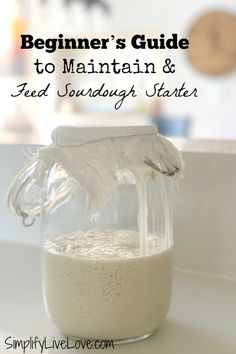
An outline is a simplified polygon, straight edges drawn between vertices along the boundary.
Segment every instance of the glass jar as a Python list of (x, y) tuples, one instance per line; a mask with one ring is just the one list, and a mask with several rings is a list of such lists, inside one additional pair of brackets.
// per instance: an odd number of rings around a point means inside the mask
[(168, 311), (171, 296), (172, 254), (172, 224), (168, 202), (168, 180), (182, 169), (181, 158), (173, 146), (162, 137), (158, 136), (154, 125), (153, 126), (108, 128), (57, 128), (52, 135), (52, 145), (43, 149), (22, 169), (13, 183), (9, 196), (9, 204), (11, 209), (22, 216), (26, 225), (33, 223), (28, 218), (40, 215), (42, 227), (42, 271), (44, 299), (48, 315), (61, 332), (67, 336), (94, 339), (111, 339), (117, 342), (132, 341), (145, 338), (155, 331), (163, 322)]

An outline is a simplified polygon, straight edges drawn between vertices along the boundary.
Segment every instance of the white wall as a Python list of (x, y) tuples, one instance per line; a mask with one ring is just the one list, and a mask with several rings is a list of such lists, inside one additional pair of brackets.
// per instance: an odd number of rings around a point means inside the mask
[(236, 178), (236, 151), (233, 153), (226, 153), (188, 152), (184, 153), (185, 168), (184, 177), (181, 184), (179, 194), (173, 202), (174, 224), (175, 254), (175, 266), (208, 273), (224, 275), (236, 278), (236, 236), (236, 186), (235, 182)]

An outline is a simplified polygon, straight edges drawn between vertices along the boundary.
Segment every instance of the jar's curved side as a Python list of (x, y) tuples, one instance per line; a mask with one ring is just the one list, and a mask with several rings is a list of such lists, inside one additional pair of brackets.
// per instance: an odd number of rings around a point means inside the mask
[(173, 225), (172, 212), (169, 200), (168, 193), (168, 183), (166, 177), (164, 177), (161, 175), (159, 176), (160, 186), (160, 194), (162, 199), (162, 203), (164, 208), (165, 222), (165, 232), (167, 239), (167, 246), (168, 248), (172, 246), (173, 244)]
[(8, 189), (6, 197), (8, 206), (11, 211), (21, 217), (22, 217), (24, 226), (30, 226), (34, 223), (35, 217), (39, 216), (40, 208), (40, 203), (31, 204), (30, 208), (27, 211), (22, 208), (21, 203), (21, 196), (24, 192), (29, 186), (32, 182), (32, 176), (34, 172), (37, 162), (37, 157), (33, 157), (24, 164), (18, 171), (11, 183)]
[[(47, 198), (43, 201), (48, 210), (49, 213), (64, 200), (67, 198), (71, 191), (73, 184), (72, 182), (68, 183), (68, 175), (61, 165), (55, 161), (51, 160), (45, 162), (41, 156), (38, 154), (29, 160), (20, 168), (9, 186), (6, 197), (7, 204), (10, 211), (22, 218), (23, 224), (25, 226), (30, 226), (34, 224), (36, 217), (40, 216), (41, 211), (43, 188), (47, 184), (47, 180), (51, 175), (51, 179), (57, 181), (57, 184), (54, 189), (55, 189), (52, 194), (49, 187), (47, 190)], [(58, 174), (60, 178), (56, 178)]]

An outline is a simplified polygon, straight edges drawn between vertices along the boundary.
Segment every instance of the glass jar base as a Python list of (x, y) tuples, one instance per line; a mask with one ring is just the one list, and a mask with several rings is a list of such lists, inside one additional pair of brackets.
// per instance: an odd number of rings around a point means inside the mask
[[(107, 339), (105, 340), (108, 341), (113, 342), (114, 345), (119, 345), (132, 343), (147, 339), (148, 338), (156, 331), (152, 331), (152, 332), (142, 335), (128, 338), (118, 339)], [(66, 334), (62, 334), (70, 340), (76, 342), (74, 341), (81, 340), (89, 340), (93, 342), (98, 341), (104, 341), (105, 339), (99, 338), (100, 339), (95, 339), (80, 337), (78, 337)]]
[(143, 335), (138, 336), (124, 339), (115, 340), (113, 341), (115, 345), (126, 344), (136, 342), (147, 339), (148, 338), (154, 333), (154, 331)]

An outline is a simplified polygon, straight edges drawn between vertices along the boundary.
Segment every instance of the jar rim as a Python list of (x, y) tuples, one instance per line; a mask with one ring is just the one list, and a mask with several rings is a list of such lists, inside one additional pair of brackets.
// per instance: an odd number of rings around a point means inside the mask
[(76, 145), (81, 142), (99, 140), (113, 138), (117, 137), (132, 136), (152, 134), (157, 134), (157, 127), (154, 125), (141, 125), (139, 126), (84, 126), (80, 127), (76, 126), (60, 126), (54, 129), (51, 135), (52, 143), (56, 145)]

